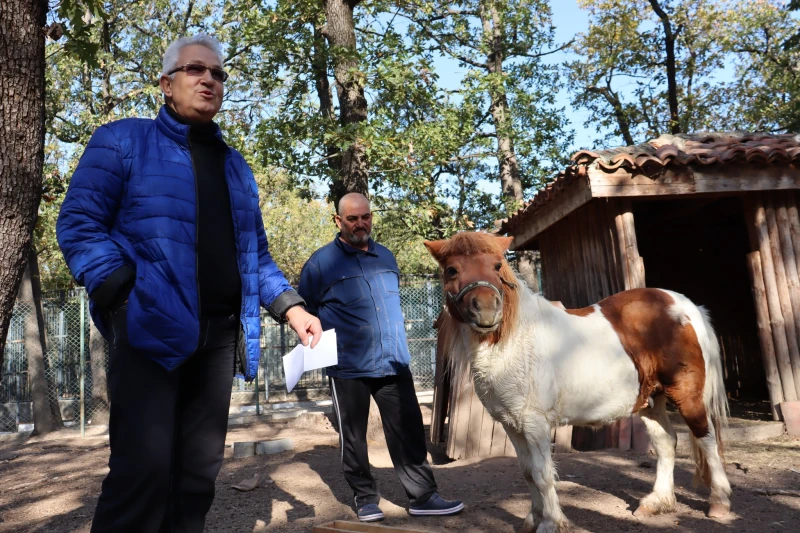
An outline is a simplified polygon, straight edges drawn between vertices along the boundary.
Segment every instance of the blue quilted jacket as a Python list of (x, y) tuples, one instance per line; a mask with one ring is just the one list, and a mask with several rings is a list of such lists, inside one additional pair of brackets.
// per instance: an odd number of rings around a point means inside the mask
[[(146, 352), (169, 371), (176, 368), (194, 352), (199, 343), (200, 327), (196, 262), (196, 186), (188, 139), (189, 127), (178, 122), (162, 107), (156, 119), (123, 119), (100, 127), (93, 135), (74, 173), (57, 222), (57, 239), (75, 280), (92, 295), (112, 273), (125, 264), (136, 270), (135, 284), (128, 298), (128, 337), (133, 346)], [(242, 287), (241, 320), (247, 344), (246, 380), (255, 377), (259, 359), (260, 305), (267, 307), (290, 286), (270, 255), (258, 201), (258, 191), (252, 172), (240, 153), (228, 147), (225, 163), (225, 175), (230, 194)], [(90, 307), (95, 323), (105, 336), (103, 311), (92, 300)]]

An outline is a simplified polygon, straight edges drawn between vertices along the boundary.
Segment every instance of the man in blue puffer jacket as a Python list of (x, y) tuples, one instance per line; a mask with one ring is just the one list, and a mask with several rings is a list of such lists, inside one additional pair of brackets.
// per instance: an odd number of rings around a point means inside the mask
[(277, 320), (287, 321), (304, 343), (321, 337), (320, 321), (305, 311), (304, 301), (290, 286), (269, 254), (254, 177), (243, 157), (224, 143), (219, 128), (212, 120), (221, 107), (225, 79), (219, 42), (202, 35), (173, 42), (165, 53), (160, 84), (166, 102), (155, 120), (125, 119), (102, 126), (93, 135), (72, 178), (57, 224), (58, 243), (77, 282), (88, 290), (93, 320), (110, 344), (108, 384), (111, 404), (109, 473), (103, 483), (91, 531), (138, 532), (176, 531), (201, 532), (214, 496), (216, 478), (222, 463), (233, 374), (237, 373), (252, 381), (258, 368), (261, 304)]

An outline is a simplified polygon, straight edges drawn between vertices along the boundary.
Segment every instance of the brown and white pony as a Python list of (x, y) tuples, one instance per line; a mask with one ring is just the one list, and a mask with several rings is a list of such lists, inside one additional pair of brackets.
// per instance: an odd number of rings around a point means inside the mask
[(476, 393), (491, 416), (501, 422), (514, 446), (533, 501), (521, 531), (541, 533), (563, 531), (568, 523), (560, 508), (556, 493), (551, 447), (551, 428), (562, 425), (601, 426), (635, 413), (641, 415), (658, 456), (654, 490), (640, 501), (636, 516), (666, 513), (675, 509), (673, 475), (677, 438), (666, 412), (667, 399), (675, 405), (691, 431), (693, 452), (699, 479), (711, 487), (709, 517), (723, 517), (729, 512), (731, 490), (721, 459), (720, 424), (726, 423), (728, 406), (723, 383), (719, 346), (705, 311), (680, 294), (662, 289), (637, 289), (621, 292), (584, 309), (568, 310), (531, 292), (508, 265), (503, 256), (512, 239), (481, 233), (460, 233), (449, 239), (424, 243), (441, 267), (446, 303), (438, 331), (451, 357), (452, 376), (460, 376), (469, 364)]

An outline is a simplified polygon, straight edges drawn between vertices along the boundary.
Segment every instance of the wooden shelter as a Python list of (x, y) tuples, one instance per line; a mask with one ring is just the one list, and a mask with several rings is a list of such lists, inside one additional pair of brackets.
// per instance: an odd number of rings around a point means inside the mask
[[(590, 305), (618, 291), (638, 287), (663, 287), (682, 293), (709, 310), (723, 353), (726, 389), (730, 398), (769, 400), (774, 420), (781, 420), (780, 403), (800, 398), (800, 218), (798, 214), (800, 174), (800, 136), (732, 133), (666, 135), (644, 144), (608, 150), (577, 152), (568, 167), (521, 209), (500, 224), (499, 233), (513, 236), (512, 250), (540, 250), (544, 296), (572, 308)], [(455, 392), (443, 377), (437, 385), (431, 435), (434, 443), (446, 439), (448, 456), (455, 459), (512, 452), (501, 427), (491, 421), (470, 388)], [(634, 416), (598, 431), (581, 428), (560, 428), (554, 435), (557, 450), (614, 447), (645, 450), (649, 443), (641, 421)], [(444, 432), (445, 416), (450, 416), (446, 436)]]

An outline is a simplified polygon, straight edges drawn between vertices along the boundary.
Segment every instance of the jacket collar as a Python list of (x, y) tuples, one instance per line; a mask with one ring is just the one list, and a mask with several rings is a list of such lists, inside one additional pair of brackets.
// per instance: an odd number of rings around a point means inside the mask
[[(168, 111), (166, 105), (162, 105), (157, 116), (156, 121), (158, 128), (168, 137), (180, 145), (188, 147), (189, 143), (188, 137), (191, 126), (180, 121)], [(212, 122), (214, 130), (214, 137), (223, 142), (221, 131), (219, 127), (216, 123)]]
[(340, 239), (341, 233), (342, 232), (338, 232), (334, 240), (335, 245), (340, 248), (344, 252), (352, 254), (363, 253), (367, 253), (371, 255), (377, 256), (376, 246), (374, 241), (371, 237), (368, 242), (368, 248), (366, 251), (358, 249), (348, 244)]

